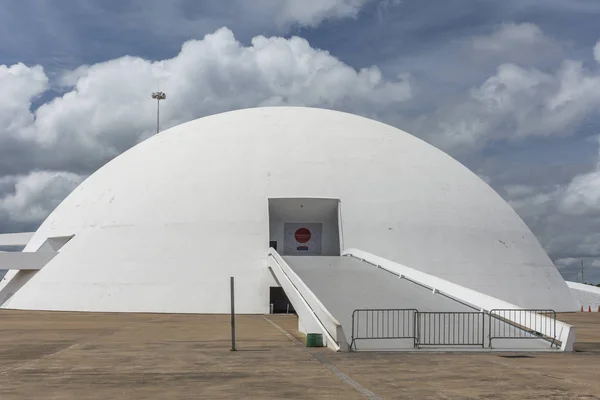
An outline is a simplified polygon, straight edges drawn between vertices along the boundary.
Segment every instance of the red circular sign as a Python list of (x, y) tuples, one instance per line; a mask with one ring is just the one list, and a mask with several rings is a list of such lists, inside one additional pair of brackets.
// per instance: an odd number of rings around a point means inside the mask
[(306, 228), (299, 228), (295, 233), (294, 235), (297, 242), (302, 243), (307, 243), (311, 238), (311, 231)]

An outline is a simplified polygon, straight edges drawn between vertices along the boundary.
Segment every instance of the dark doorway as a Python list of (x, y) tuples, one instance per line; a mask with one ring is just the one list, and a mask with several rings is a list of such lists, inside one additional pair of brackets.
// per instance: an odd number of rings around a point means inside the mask
[(341, 230), (340, 203), (339, 199), (310, 198), (269, 198), (268, 202), (269, 216), (269, 242), (277, 242), (279, 254), (293, 256), (341, 256)]
[(272, 309), (271, 313), (295, 313), (295, 311), (285, 292), (282, 287), (270, 287), (270, 305)]

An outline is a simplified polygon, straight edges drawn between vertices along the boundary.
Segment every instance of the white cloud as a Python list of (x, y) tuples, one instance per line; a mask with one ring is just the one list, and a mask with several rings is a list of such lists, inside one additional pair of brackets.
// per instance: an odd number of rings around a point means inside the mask
[[(293, 0), (279, 0), (275, 3), (263, 0), (266, 9), (275, 7), (277, 11), (277, 15), (276, 19), (280, 25), (294, 24), (295, 23), (306, 26), (316, 26), (325, 20), (330, 19), (355, 18), (360, 10), (364, 5), (373, 0), (305, 0), (301, 1)], [(256, 6), (256, 2), (254, 0), (251, 5)]]
[(482, 57), (486, 60), (482, 65), (494, 65), (495, 73), (482, 80), (465, 93), (459, 93), (438, 103), (434, 112), (408, 121), (409, 128), (429, 141), (451, 152), (468, 153), (491, 142), (518, 140), (535, 136), (566, 136), (574, 134), (589, 117), (596, 115), (600, 107), (600, 69), (586, 67), (582, 61), (563, 59), (562, 51), (569, 46), (550, 38), (536, 25), (529, 23), (508, 23), (500, 26), (489, 35), (476, 37), (469, 41), (470, 49), (462, 54), (475, 62), (481, 61)]
[[(572, 266), (581, 267), (582, 259), (580, 258), (565, 258), (561, 259), (555, 260), (555, 264), (566, 267), (567, 266)], [(600, 260), (596, 259), (590, 260), (583, 260), (584, 268), (584, 278), (585, 276), (585, 268), (588, 267), (596, 268), (600, 268)]]
[(568, 279), (575, 279), (581, 259), (585, 260), (586, 267), (592, 267), (586, 276), (592, 281), (600, 283), (600, 234), (599, 228), (600, 224), (600, 154), (596, 166), (590, 171), (576, 175), (566, 184), (543, 187), (534, 182), (530, 185), (506, 185), (501, 191), (515, 209), (526, 221), (550, 255), (556, 259), (555, 263)]
[(14, 186), (14, 190), (0, 198), (0, 210), (6, 212), (12, 221), (21, 222), (37, 222), (43, 219), (82, 181), (82, 177), (78, 175), (66, 172), (48, 172), (40, 171), (21, 176), (14, 176), (4, 177), (0, 179), (0, 185), (10, 184)]
[(3, 93), (2, 99), (0, 99), (0, 140), (5, 136), (20, 134), (33, 123), (33, 116), (30, 111), (31, 105), (31, 101), (44, 92), (48, 86), (48, 80), (42, 67), (38, 66), (30, 68), (20, 63), (9, 67), (5, 65), (0, 65), (0, 87), (2, 87)]
[(585, 282), (596, 284), (600, 283), (600, 259), (588, 258), (563, 258), (555, 261), (555, 265), (560, 269), (567, 280), (578, 282), (581, 282), (581, 267), (583, 261), (584, 278)]
[[(159, 39), (170, 38), (182, 39), (195, 37), (214, 30), (223, 25), (234, 26), (245, 38), (249, 33), (263, 32), (283, 34), (293, 27), (306, 27), (313, 28), (328, 20), (339, 20), (349, 18), (356, 18), (363, 7), (374, 0), (235, 0), (204, 2), (200, 5), (193, 2), (175, 4), (158, 0), (144, 0), (144, 7), (131, 9), (130, 12), (121, 12), (116, 16), (124, 25), (144, 32), (151, 27), (147, 34), (154, 35)], [(106, 11), (104, 6), (93, 3), (89, 5), (78, 5), (90, 14), (98, 18), (106, 15), (109, 21), (116, 17)], [(55, 8), (50, 4), (42, 8), (51, 10)]]
[[(35, 111), (31, 110), (31, 100), (48, 88), (48, 80), (41, 67), (28, 67), (21, 65), (0, 67), (0, 81), (17, 95), (0, 98), (0, 113), (7, 126), (12, 126), (12, 137), (22, 143), (22, 153), (35, 160), (35, 169), (69, 171), (56, 174), (43, 172), (17, 177), (17, 191), (0, 202), (0, 213), (7, 210), (16, 221), (42, 219), (58, 198), (67, 194), (78, 176), (95, 170), (108, 160), (155, 132), (155, 103), (149, 96), (159, 85), (168, 95), (161, 108), (161, 126), (165, 128), (203, 116), (229, 110), (264, 105), (301, 105), (334, 108), (374, 116), (394, 109), (411, 97), (411, 88), (407, 75), (388, 81), (376, 66), (356, 70), (324, 51), (313, 48), (303, 38), (255, 37), (249, 47), (237, 42), (230, 30), (223, 28), (201, 40), (192, 40), (185, 43), (180, 53), (172, 59), (152, 61), (134, 57), (125, 57), (79, 68), (64, 74), (58, 82), (66, 93), (42, 105)], [(0, 163), (9, 157), (8, 148), (0, 147)], [(49, 197), (51, 203), (42, 203), (41, 195)], [(56, 192), (51, 192), (51, 184), (57, 187)], [(9, 77), (2, 80), (2, 72)]]
[[(410, 83), (406, 75), (387, 81), (377, 67), (369, 67), (357, 71), (324, 51), (313, 48), (303, 38), (255, 37), (250, 46), (245, 46), (236, 41), (231, 31), (223, 28), (201, 40), (192, 40), (185, 43), (180, 53), (174, 58), (155, 62), (133, 57), (125, 57), (89, 66), (83, 66), (64, 75), (59, 81), (67, 89), (65, 94), (39, 107), (34, 113), (28, 112), (29, 126), (24, 126), (20, 133), (22, 138), (31, 139), (63, 161), (83, 160), (97, 166), (153, 133), (155, 106), (149, 95), (158, 86), (167, 93), (167, 100), (162, 103), (161, 114), (162, 126), (167, 127), (206, 115), (228, 110), (263, 105), (303, 105), (335, 108), (374, 115), (393, 108), (411, 97)], [(30, 70), (40, 73), (41, 69), (35, 67)]]
[(509, 199), (520, 198), (534, 194), (534, 190), (530, 187), (522, 184), (518, 184), (514, 185), (508, 185), (504, 187), (506, 193)]
[(594, 48), (594, 57), (596, 61), (596, 62), (600, 63), (600, 39), (596, 44)]
[(426, 119), (418, 120), (414, 124), (417, 132), (422, 131), (430, 141), (446, 149), (456, 149), (467, 151), (482, 145), (491, 140), (512, 140), (535, 136), (565, 136), (572, 135), (588, 117), (596, 114), (600, 108), (600, 71), (587, 69), (580, 61), (565, 60), (552, 74), (532, 67), (525, 67), (512, 63), (503, 64), (498, 67), (495, 75), (488, 78), (478, 87), (471, 89), (467, 98), (455, 100), (441, 107)]
[(587, 173), (576, 176), (564, 189), (559, 192), (559, 209), (564, 213), (570, 215), (587, 215), (600, 213), (600, 155), (598, 156), (599, 161), (594, 170)]
[(474, 38), (472, 42), (473, 48), (480, 51), (493, 52), (499, 53), (504, 52), (511, 52), (518, 48), (543, 45), (554, 45), (551, 39), (549, 39), (537, 25), (530, 23), (507, 23), (498, 27), (492, 34), (485, 36), (479, 36)]
[(520, 214), (528, 217), (529, 218), (537, 218), (545, 216), (554, 204), (553, 202), (555, 199), (554, 193), (535, 193), (530, 196), (514, 200), (510, 200), (509, 203), (515, 209), (519, 210)]
[[(337, 20), (357, 17), (361, 9), (372, 0), (243, 0), (209, 1), (177, 0), (172, 1), (156, 0), (125, 1), (116, 7), (101, 1), (75, 1), (67, 9), (54, 2), (36, 1), (26, 5), (10, 6), (0, 2), (0, 36), (12, 38), (2, 45), (4, 49), (10, 49), (17, 54), (29, 53), (36, 54), (33, 59), (46, 56), (48, 64), (64, 66), (79, 58), (90, 40), (96, 41), (93, 51), (96, 55), (107, 48), (121, 48), (121, 42), (138, 43), (131, 48), (138, 54), (136, 48), (160, 47), (167, 43), (177, 45), (186, 40), (200, 37), (223, 26), (235, 26), (238, 33), (246, 41), (258, 32), (268, 34), (288, 34), (291, 27), (315, 27), (327, 20)], [(84, 26), (91, 23), (94, 27), (93, 33), (87, 32)], [(125, 36), (122, 41), (109, 39)], [(29, 29), (33, 24), (38, 29)], [(109, 42), (104, 38), (108, 34)], [(48, 52), (49, 45), (53, 50)]]
[(474, 37), (470, 42), (471, 48), (474, 50), (477, 57), (490, 58), (506, 63), (517, 63), (521, 65), (539, 65), (554, 61), (562, 57), (564, 44), (545, 34), (537, 25), (530, 23), (506, 23), (499, 26), (489, 35)]

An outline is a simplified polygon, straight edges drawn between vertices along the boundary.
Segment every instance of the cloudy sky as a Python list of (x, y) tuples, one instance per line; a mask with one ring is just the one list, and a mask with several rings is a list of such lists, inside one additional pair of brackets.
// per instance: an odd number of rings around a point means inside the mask
[(344, 110), (371, 117), (404, 129), (447, 151), (478, 174), (508, 200), (529, 225), (567, 279), (577, 280), (581, 260), (585, 260), (586, 280), (600, 283), (600, 2), (593, 0), (238, 0), (209, 1), (183, 0), (23, 0), (0, 2), (0, 87), (5, 91), (0, 100), (0, 232), (34, 230), (45, 217), (78, 183), (108, 160), (153, 134), (155, 106), (148, 95), (159, 87), (169, 94), (162, 107), (163, 128), (221, 111), (261, 105), (303, 105)]

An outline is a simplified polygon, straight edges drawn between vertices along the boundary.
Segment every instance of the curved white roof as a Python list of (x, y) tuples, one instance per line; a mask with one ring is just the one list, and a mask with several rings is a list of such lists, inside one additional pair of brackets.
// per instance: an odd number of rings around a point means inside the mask
[(311, 108), (277, 107), (240, 110), (195, 120), (162, 132), (115, 158), (87, 179), (65, 199), (38, 229), (25, 251), (35, 251), (50, 237), (75, 235), (40, 272), (20, 272), (11, 283), (1, 285), (0, 300), (9, 308), (112, 311), (227, 312), (229, 306), (228, 277), (236, 276), (238, 312), (259, 313), (268, 311), (268, 287), (273, 281), (265, 265), (269, 238), (268, 198), (308, 197), (341, 199), (343, 248), (358, 248), (525, 307), (573, 310), (577, 308), (563, 279), (530, 230), (505, 201), (483, 181), (450, 156), (411, 135), (388, 125), (347, 113)]

